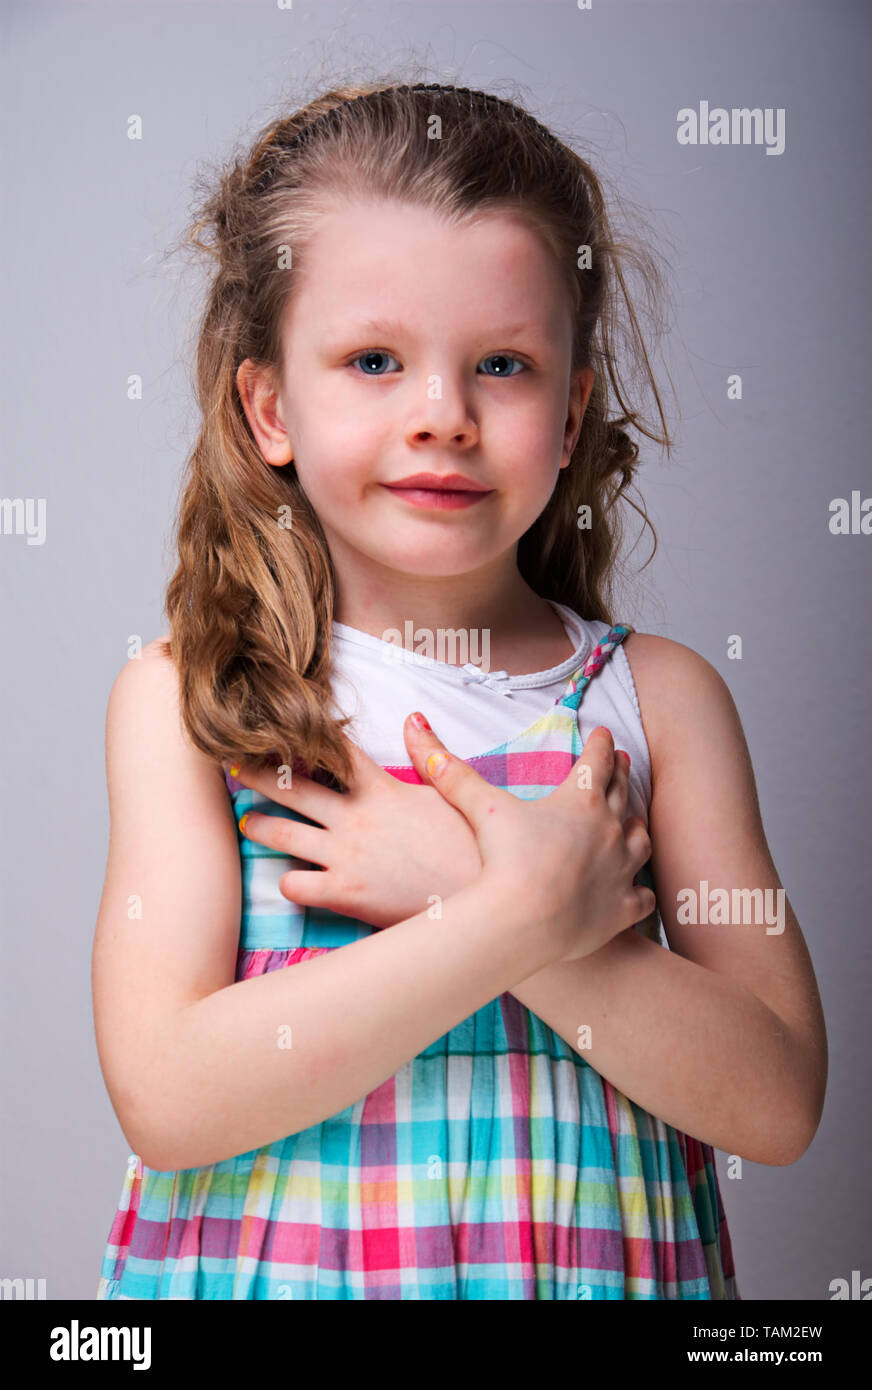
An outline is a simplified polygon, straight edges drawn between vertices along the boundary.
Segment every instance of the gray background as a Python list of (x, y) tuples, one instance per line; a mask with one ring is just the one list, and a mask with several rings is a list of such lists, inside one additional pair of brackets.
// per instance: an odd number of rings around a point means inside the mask
[[(46, 543), (1, 534), (3, 656), (2, 939), (2, 1275), (47, 1279), (47, 1297), (92, 1299), (129, 1152), (102, 1082), (93, 1036), (89, 961), (109, 836), (103, 747), (106, 698), (134, 633), (147, 642), (165, 630), (161, 591), (171, 571), (170, 530), (181, 468), (195, 425), (186, 364), (195, 281), (162, 254), (182, 229), (198, 163), (224, 158), (286, 99), (296, 106), (333, 76), (404, 75), (407, 58), (428, 65), (422, 76), (519, 96), (559, 134), (583, 142), (608, 184), (643, 209), (673, 285), (672, 330), (654, 364), (679, 445), (672, 461), (644, 440), (640, 488), (661, 540), (656, 557), (630, 589), (617, 617), (700, 651), (729, 681), (751, 749), (771, 851), (812, 953), (828, 1022), (831, 1079), (823, 1122), (809, 1152), (787, 1169), (745, 1163), (741, 1181), (722, 1181), (742, 1294), (749, 1299), (826, 1299), (831, 1278), (872, 1273), (869, 1215), (869, 725), (869, 537), (828, 533), (829, 500), (871, 490), (869, 466), (869, 7), (861, 3), (595, 0), (589, 13), (567, 3), (294, 3), (291, 12), (263, 3), (32, 3), (3, 5), (2, 101), (2, 496), (47, 499)], [(786, 108), (786, 152), (769, 157), (761, 146), (679, 147), (676, 111), (705, 99), (712, 105)], [(726, 377), (741, 372), (745, 399), (727, 400)], [(141, 372), (145, 399), (128, 402), (126, 380)], [(728, 635), (743, 636), (744, 660), (726, 660)], [(129, 114), (143, 116), (145, 139), (126, 139)], [(651, 552), (645, 536), (629, 561), (631, 575)]]

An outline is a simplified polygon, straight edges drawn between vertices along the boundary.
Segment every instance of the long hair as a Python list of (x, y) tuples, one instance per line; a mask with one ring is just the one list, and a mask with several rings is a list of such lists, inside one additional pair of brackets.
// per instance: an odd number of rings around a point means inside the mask
[[(647, 247), (615, 237), (600, 182), (590, 165), (517, 103), (467, 88), (377, 82), (331, 88), (300, 110), (267, 124), (246, 154), (223, 167), (198, 204), (183, 244), (212, 265), (196, 350), (196, 391), (203, 420), (187, 466), (175, 529), (178, 563), (165, 595), (171, 635), (164, 649), (177, 663), (182, 720), (195, 747), (223, 762), (281, 760), (344, 790), (353, 776), (343, 728), (350, 721), (331, 712), (330, 655), (335, 578), (325, 535), (290, 463), (278, 468), (262, 460), (236, 390), (236, 371), (246, 357), (283, 372), (281, 322), (305, 270), (307, 242), (317, 234), (318, 213), (341, 196), (402, 200), (459, 221), (488, 210), (521, 216), (542, 238), (564, 277), (573, 323), (572, 368), (593, 367), (594, 381), (575, 450), (542, 514), (518, 541), (518, 571), (538, 595), (571, 606), (587, 619), (612, 622), (613, 583), (622, 537), (622, 498), (640, 514), (658, 544), (647, 513), (626, 497), (640, 454), (627, 426), (671, 450), (663, 409), (620, 261), (632, 259), (655, 306), (663, 278)], [(618, 342), (656, 401), (659, 431), (632, 405), (618, 369)], [(292, 247), (292, 269), (277, 253)]]

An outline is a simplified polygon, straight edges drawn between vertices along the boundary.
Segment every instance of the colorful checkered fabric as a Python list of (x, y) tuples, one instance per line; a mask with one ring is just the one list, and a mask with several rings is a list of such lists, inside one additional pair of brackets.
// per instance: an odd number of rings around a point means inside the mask
[[(97, 1299), (437, 1299), (441, 1300), (614, 1299), (740, 1299), (712, 1148), (675, 1130), (619, 1093), (573, 1048), (511, 994), (505, 992), (431, 1044), (377, 1089), (318, 1125), (207, 1167), (170, 1172), (152, 1171), (131, 1154), (99, 1281)], [(240, 836), (244, 896), (236, 979), (285, 968), (368, 935), (374, 929), (356, 920), (288, 902), (277, 889), (282, 873), (305, 864)], [(577, 713), (585, 688), (631, 628), (613, 626), (546, 715), (501, 747), (467, 760), (488, 781), (526, 800), (546, 795), (565, 779), (582, 750)], [(227, 776), (237, 818), (250, 809), (303, 819)], [(663, 945), (657, 912), (635, 928)], [(388, 769), (406, 782), (420, 782), (413, 767)], [(649, 863), (636, 877), (653, 887)]]

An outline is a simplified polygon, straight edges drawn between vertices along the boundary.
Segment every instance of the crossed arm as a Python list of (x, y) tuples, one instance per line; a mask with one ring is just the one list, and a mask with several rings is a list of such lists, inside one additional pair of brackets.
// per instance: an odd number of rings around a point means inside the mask
[[(820, 1123), (827, 1080), (827, 1034), (809, 952), (768, 850), (745, 736), (728, 687), (713, 666), (690, 649), (669, 639), (633, 632), (626, 640), (651, 758), (652, 790), (649, 812), (653, 885), (670, 950), (629, 929), (586, 958), (551, 965), (522, 982), (511, 992), (631, 1101), (692, 1137), (753, 1161), (777, 1165), (792, 1163), (806, 1151)], [(334, 897), (326, 905), (379, 927), (403, 922), (420, 911), (421, 883), (437, 884), (443, 896), (460, 890), (481, 869), (472, 829), (434, 788), (404, 788), (358, 750), (357, 779), (350, 799), (311, 783), (295, 788), (293, 806), (316, 825), (254, 815), (244, 834), (329, 869), (327, 874), (291, 871), (280, 880), (281, 891), (294, 901), (316, 903), (326, 890)], [(703, 894), (703, 885), (735, 897), (737, 889), (780, 904), (777, 916), (740, 913), (736, 921), (687, 921), (680, 905)], [(270, 792), (268, 775), (248, 781)]]
[[(714, 668), (691, 649), (663, 638), (634, 633), (626, 641), (651, 753), (653, 790), (649, 814), (654, 886), (670, 951), (630, 929), (584, 959), (553, 965), (524, 981), (512, 993), (591, 1063), (600, 1074), (638, 1105), (701, 1141), (756, 1162), (779, 1165), (792, 1163), (806, 1151), (818, 1127), (824, 1103), (828, 1062), (825, 1024), (810, 955), (771, 858), (761, 820), (753, 771), (742, 727), (728, 687)], [(699, 891), (704, 880), (711, 888), (762, 889), (771, 902), (782, 900), (781, 929), (761, 921), (716, 925), (679, 921), (683, 890)], [(590, 1025), (590, 1049), (579, 1049), (579, 1028)]]
[[(704, 1142), (759, 1163), (788, 1164), (802, 1155), (817, 1129), (819, 1115), (806, 1031), (791, 1026), (742, 982), (667, 950), (630, 929), (584, 960), (562, 963), (536, 973), (511, 992), (583, 1056), (605, 1079), (644, 1109)], [(590, 1048), (580, 1050), (578, 1029), (590, 1027)]]

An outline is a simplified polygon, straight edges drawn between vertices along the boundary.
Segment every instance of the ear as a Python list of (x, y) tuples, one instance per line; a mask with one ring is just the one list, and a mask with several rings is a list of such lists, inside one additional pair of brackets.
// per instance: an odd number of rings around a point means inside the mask
[(571, 375), (568, 405), (560, 467), (567, 467), (580, 436), (582, 423), (593, 387), (595, 378), (593, 367), (587, 366), (578, 370)]
[(284, 421), (284, 409), (272, 368), (245, 358), (236, 371), (236, 384), (241, 403), (256, 443), (265, 462), (273, 466), (283, 466), (293, 460), (293, 447)]

